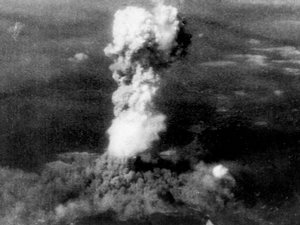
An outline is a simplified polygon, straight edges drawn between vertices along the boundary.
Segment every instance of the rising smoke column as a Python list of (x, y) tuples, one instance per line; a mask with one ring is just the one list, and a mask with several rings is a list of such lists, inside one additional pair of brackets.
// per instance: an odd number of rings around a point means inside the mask
[(122, 158), (126, 158), (131, 157), (150, 148), (152, 143), (159, 139), (159, 133), (166, 130), (166, 116), (157, 110), (154, 103), (154, 99), (160, 87), (161, 79), (160, 72), (162, 67), (166, 66), (178, 56), (183, 54), (188, 42), (190, 35), (184, 35), (184, 24), (178, 15), (177, 9), (171, 6), (167, 6), (159, 3), (151, 12), (142, 8), (134, 7), (128, 7), (122, 10), (117, 11), (115, 15), (113, 27), (113, 42), (106, 47), (104, 51), (107, 56), (111, 57), (114, 61), (110, 68), (113, 72), (113, 78), (118, 83), (118, 88), (113, 94), (112, 99), (114, 106), (114, 113), (115, 117), (110, 128), (108, 129), (109, 139), (108, 151), (110, 155)]

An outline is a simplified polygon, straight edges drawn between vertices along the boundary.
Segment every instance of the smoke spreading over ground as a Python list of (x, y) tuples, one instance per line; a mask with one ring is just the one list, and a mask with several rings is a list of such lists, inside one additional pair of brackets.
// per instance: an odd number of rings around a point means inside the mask
[(106, 154), (98, 156), (79, 154), (66, 154), (61, 156), (61, 160), (48, 164), (40, 175), (30, 174), (17, 170), (1, 169), (1, 176), (1, 224), (9, 225), (50, 224), (70, 224), (81, 218), (92, 216), (111, 211), (121, 220), (134, 219), (144, 219), (154, 213), (177, 213), (183, 215), (192, 209), (205, 214), (212, 214), (221, 209), (232, 198), (231, 189), (234, 185), (235, 181), (227, 172), (225, 167), (218, 165), (207, 165), (200, 163), (190, 171), (179, 174), (169, 169), (157, 168), (146, 171), (138, 171), (128, 167), (124, 162), (111, 158)]
[[(227, 168), (220, 164), (208, 164), (195, 160), (189, 160), (183, 156), (173, 161), (167, 161), (169, 166), (163, 166), (155, 158), (145, 163), (137, 154), (150, 149), (153, 142), (159, 140), (159, 134), (166, 129), (165, 121), (167, 116), (159, 112), (155, 105), (155, 97), (160, 86), (162, 68), (166, 68), (173, 62), (186, 54), (186, 49), (190, 41), (190, 35), (184, 32), (184, 22), (179, 16), (176, 8), (159, 3), (151, 13), (142, 8), (129, 7), (116, 13), (113, 30), (113, 43), (105, 49), (106, 54), (114, 59), (114, 63), (111, 67), (114, 79), (118, 82), (118, 89), (113, 95), (115, 117), (109, 130), (110, 141), (107, 152), (102, 155), (84, 153), (62, 154), (57, 161), (47, 164), (40, 174), (28, 173), (19, 170), (1, 169), (0, 178), (0, 224), (9, 225), (21, 225), (72, 224), (84, 217), (93, 216), (112, 211), (119, 220), (138, 219), (144, 219), (155, 213), (175, 213), (183, 215), (191, 211), (203, 214), (212, 214), (221, 209), (233, 198), (232, 191), (235, 181)], [(185, 170), (176, 169), (182, 162), (186, 163)]]

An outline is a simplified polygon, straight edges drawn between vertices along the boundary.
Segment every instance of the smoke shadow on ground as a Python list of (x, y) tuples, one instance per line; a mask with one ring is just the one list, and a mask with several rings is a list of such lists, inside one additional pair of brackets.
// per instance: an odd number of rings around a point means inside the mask
[(211, 152), (211, 156), (207, 159), (211, 161), (222, 160), (234, 160), (247, 157), (254, 154), (261, 153), (266, 153), (283, 152), (288, 148), (297, 149), (299, 146), (299, 139), (300, 131), (296, 130), (292, 131), (288, 131), (262, 127), (253, 127), (247, 120), (247, 118), (239, 117), (233, 117), (216, 124), (203, 132), (200, 138), (200, 142)]
[(162, 113), (166, 115), (167, 119), (166, 123), (167, 127), (167, 131), (161, 135), (161, 139), (158, 148), (161, 149), (167, 149), (173, 146), (183, 146), (188, 144), (192, 141), (194, 137), (193, 133), (188, 130), (193, 125), (201, 123), (204, 121), (208, 122), (213, 118), (216, 112), (215, 107), (210, 104), (206, 99), (183, 99), (182, 97), (187, 92), (186, 87), (180, 83), (173, 82), (171, 81), (162, 89), (159, 97), (156, 103), (159, 109)]

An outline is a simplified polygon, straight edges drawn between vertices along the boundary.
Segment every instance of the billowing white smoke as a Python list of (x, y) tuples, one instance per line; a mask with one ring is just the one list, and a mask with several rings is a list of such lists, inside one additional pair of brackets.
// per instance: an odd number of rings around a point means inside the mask
[(113, 72), (113, 78), (118, 84), (118, 88), (114, 93), (112, 99), (114, 106), (114, 111), (115, 117), (108, 131), (109, 137), (109, 142), (108, 151), (110, 155), (122, 158), (126, 158), (131, 157), (150, 148), (152, 143), (159, 139), (159, 133), (166, 130), (165, 121), (167, 117), (155, 109), (154, 99), (160, 86), (161, 78), (159, 74), (159, 65), (166, 63), (172, 59), (172, 51), (178, 47), (176, 40), (180, 27), (181, 22), (179, 19), (177, 9), (171, 6), (167, 6), (159, 3), (151, 12), (142, 8), (134, 7), (128, 7), (123, 10), (116, 11), (113, 27), (113, 42), (104, 49), (106, 55), (114, 59), (114, 63), (110, 68)]

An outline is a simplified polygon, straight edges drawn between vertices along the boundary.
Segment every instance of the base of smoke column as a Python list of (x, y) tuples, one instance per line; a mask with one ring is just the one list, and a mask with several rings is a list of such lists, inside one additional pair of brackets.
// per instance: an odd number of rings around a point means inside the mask
[(107, 212), (103, 214), (92, 217), (82, 219), (73, 225), (97, 225), (101, 224), (122, 225), (172, 225), (176, 224), (185, 225), (206, 225), (208, 220), (206, 216), (192, 210), (187, 209), (186, 212), (174, 213), (171, 214), (155, 213), (151, 215), (147, 218), (142, 220), (133, 220), (119, 221), (115, 219), (116, 217), (113, 212)]
[(136, 171), (151, 171), (156, 168), (164, 169), (168, 169), (174, 172), (178, 173), (182, 173), (191, 170), (192, 168), (190, 161), (186, 160), (179, 159), (175, 161), (172, 160), (168, 158), (164, 158), (159, 155), (149, 156), (149, 154), (142, 154), (128, 160), (128, 165), (129, 169)]
[(168, 215), (164, 214), (155, 214), (151, 215), (150, 220), (152, 225), (170, 224), (175, 225), (173, 224), (192, 225), (202, 225), (206, 224), (206, 218), (204, 215), (196, 213), (191, 213), (190, 211), (190, 215), (184, 215), (184, 216), (176, 214), (172, 214)]

